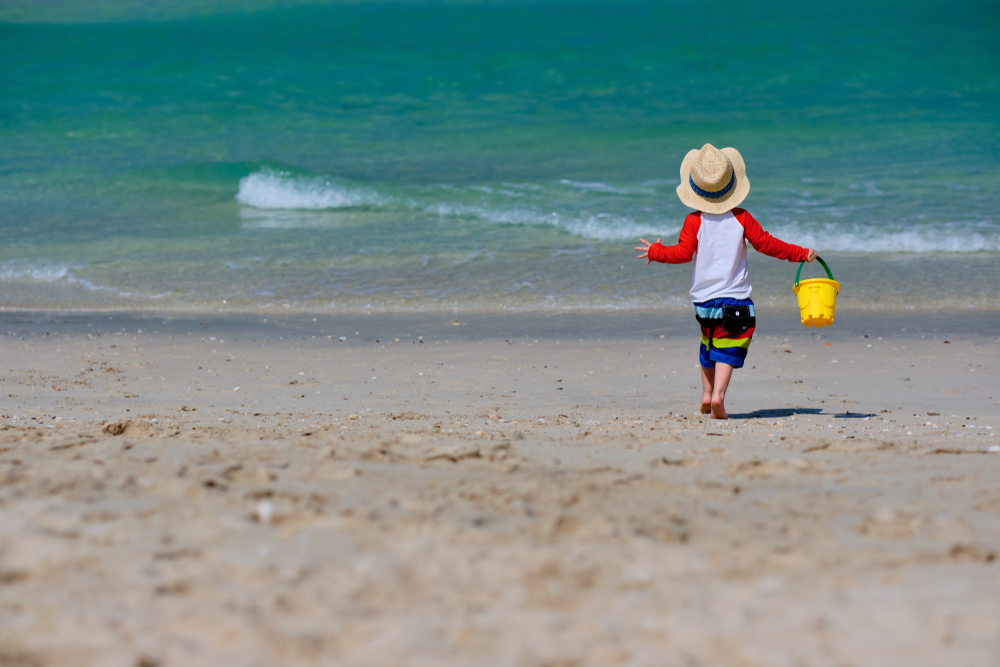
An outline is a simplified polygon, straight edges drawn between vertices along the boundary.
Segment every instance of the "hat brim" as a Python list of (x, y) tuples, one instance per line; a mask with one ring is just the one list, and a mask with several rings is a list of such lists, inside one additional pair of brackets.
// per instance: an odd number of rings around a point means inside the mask
[(680, 169), (680, 183), (676, 189), (677, 194), (683, 204), (693, 209), (712, 214), (722, 214), (740, 205), (749, 193), (750, 183), (746, 176), (746, 170), (745, 163), (740, 153), (734, 148), (729, 147), (720, 149), (731, 161), (736, 177), (736, 183), (731, 191), (719, 199), (711, 199), (703, 197), (694, 192), (690, 184), (690, 172), (692, 164), (700, 151), (696, 149), (689, 151), (682, 162)]

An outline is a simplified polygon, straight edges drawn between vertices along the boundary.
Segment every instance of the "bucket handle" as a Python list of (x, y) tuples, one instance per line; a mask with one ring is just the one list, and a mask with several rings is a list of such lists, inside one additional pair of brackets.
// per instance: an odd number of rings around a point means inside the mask
[[(817, 255), (816, 259), (818, 260), (825, 270), (830, 280), (835, 280), (831, 271), (828, 265), (822, 258)], [(800, 278), (801, 272), (803, 267), (806, 262), (801, 262), (797, 272), (794, 286), (797, 288), (800, 282)]]

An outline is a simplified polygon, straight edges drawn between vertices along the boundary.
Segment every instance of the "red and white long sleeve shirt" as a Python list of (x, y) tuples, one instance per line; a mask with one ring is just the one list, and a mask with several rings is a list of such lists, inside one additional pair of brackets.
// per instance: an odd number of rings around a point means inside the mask
[(786, 243), (772, 236), (744, 209), (735, 208), (723, 214), (691, 213), (685, 219), (677, 245), (670, 246), (654, 243), (648, 250), (648, 256), (651, 260), (663, 263), (680, 264), (694, 260), (690, 297), (692, 302), (697, 303), (723, 297), (749, 299), (752, 289), (748, 277), (746, 240), (759, 252), (775, 258), (796, 262), (805, 261), (809, 251), (799, 246)]

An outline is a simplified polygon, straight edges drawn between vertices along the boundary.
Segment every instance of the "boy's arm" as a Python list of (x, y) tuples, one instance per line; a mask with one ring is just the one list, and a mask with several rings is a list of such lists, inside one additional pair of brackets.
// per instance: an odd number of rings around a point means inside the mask
[(794, 262), (811, 261), (815, 256), (814, 251), (781, 241), (764, 230), (759, 223), (746, 210), (733, 210), (734, 213), (743, 226), (745, 238), (750, 242), (754, 249), (761, 253), (778, 259), (782, 259)]
[(649, 246), (648, 251), (648, 257), (650, 261), (673, 264), (680, 264), (690, 262), (697, 250), (698, 242), (697, 237), (701, 222), (700, 214), (689, 214), (684, 221), (677, 245), (671, 246), (663, 246), (659, 241)]

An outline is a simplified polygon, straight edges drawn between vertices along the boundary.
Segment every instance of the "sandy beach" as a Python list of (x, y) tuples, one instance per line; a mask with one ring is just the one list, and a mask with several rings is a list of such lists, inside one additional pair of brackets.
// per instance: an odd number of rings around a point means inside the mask
[(3, 312), (0, 457), (0, 665), (507, 665), (986, 666), (1000, 663), (1000, 393), (996, 312), (842, 311), (830, 330), (803, 329), (794, 312), (762, 309), (747, 367), (736, 374), (727, 402), (732, 419), (723, 423), (697, 415), (696, 327), (689, 311), (290, 317), (286, 316)]

